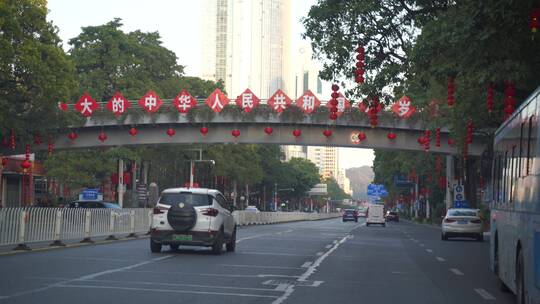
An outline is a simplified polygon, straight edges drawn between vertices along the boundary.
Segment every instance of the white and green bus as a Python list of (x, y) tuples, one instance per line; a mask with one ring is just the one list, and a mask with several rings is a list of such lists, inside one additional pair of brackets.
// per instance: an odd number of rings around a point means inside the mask
[(494, 144), (494, 156), (491, 185), (492, 196), (491, 207), (491, 237), (490, 248), (491, 268), (497, 276), (502, 289), (509, 289), (516, 294), (518, 304), (535, 304), (540, 303), (540, 156), (539, 142), (537, 139), (539, 135), (540, 91), (540, 86), (513, 114), (495, 133)]

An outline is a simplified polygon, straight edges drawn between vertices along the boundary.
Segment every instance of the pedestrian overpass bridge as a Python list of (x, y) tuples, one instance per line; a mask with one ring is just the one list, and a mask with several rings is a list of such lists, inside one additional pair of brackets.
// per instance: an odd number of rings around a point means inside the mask
[[(219, 113), (207, 113), (195, 117), (179, 113), (173, 108), (149, 114), (140, 109), (133, 109), (121, 118), (116, 118), (106, 112), (104, 105), (100, 105), (103, 114), (85, 118), (79, 126), (61, 131), (54, 143), (54, 150), (137, 145), (178, 144), (224, 144), (231, 143), (324, 146), (411, 150), (424, 151), (424, 146), (418, 143), (418, 138), (422, 136), (426, 128), (419, 117), (412, 117), (406, 120), (396, 119), (391, 112), (380, 112), (378, 127), (372, 128), (366, 114), (357, 111), (356, 116), (344, 114), (335, 121), (331, 121), (325, 113), (305, 114), (299, 111), (291, 115), (285, 113), (249, 113), (226, 111)], [(435, 135), (432, 133), (429, 151), (434, 153), (453, 154), (458, 152), (456, 146), (448, 144), (449, 130), (443, 126), (440, 130), (440, 146), (436, 146)], [(481, 155), (486, 146), (487, 139), (476, 138), (468, 149), (468, 155)], [(33, 150), (46, 150), (49, 144), (45, 142), (33, 147)], [(78, 135), (74, 139), (68, 135), (73, 132)], [(203, 103), (200, 108), (206, 107)]]

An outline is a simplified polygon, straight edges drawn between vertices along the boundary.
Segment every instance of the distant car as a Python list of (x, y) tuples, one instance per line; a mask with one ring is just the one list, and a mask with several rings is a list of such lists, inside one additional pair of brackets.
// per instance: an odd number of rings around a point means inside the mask
[(342, 215), (342, 220), (343, 222), (352, 221), (358, 222), (358, 214), (357, 210), (353, 209), (345, 209)]
[(365, 208), (361, 208), (357, 210), (358, 214), (359, 217), (363, 217), (365, 218), (367, 216), (367, 212)]
[(252, 205), (248, 206), (247, 206), (245, 210), (245, 211), (249, 212), (258, 213), (260, 212), (256, 206), (250, 206)]
[(462, 208), (453, 208), (448, 210), (442, 222), (442, 230), (441, 239), (446, 240), (451, 237), (472, 237), (479, 241), (483, 241), (482, 219), (480, 218), (478, 209)]
[(399, 222), (399, 214), (397, 212), (393, 211), (387, 211), (386, 216), (386, 221), (392, 221)]
[(79, 201), (74, 201), (68, 204), (66, 208), (106, 208), (117, 209), (121, 209), (121, 207), (117, 204), (113, 202), (103, 201), (83, 201), (77, 200)]
[(381, 204), (370, 204), (367, 211), (366, 226), (370, 226), (372, 224), (379, 224), (383, 226), (384, 228), (386, 225), (386, 221), (384, 217), (384, 206)]

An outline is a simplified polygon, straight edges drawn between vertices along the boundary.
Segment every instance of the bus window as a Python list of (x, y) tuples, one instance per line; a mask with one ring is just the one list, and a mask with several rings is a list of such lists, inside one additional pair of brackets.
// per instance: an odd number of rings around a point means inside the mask
[(508, 151), (505, 151), (504, 159), (503, 172), (503, 176), (502, 195), (502, 202), (505, 203), (506, 203), (507, 198), (508, 172)]
[(531, 154), (532, 134), (533, 122), (534, 115), (529, 118), (528, 129), (527, 149), (526, 172), (526, 175), (529, 175), (531, 172), (531, 167), (532, 163)]
[(498, 169), (498, 157), (494, 157), (494, 160), (492, 170), (492, 200), (493, 202), (497, 202), (497, 189)]
[(509, 187), (508, 192), (509, 202), (512, 203), (513, 201), (514, 185), (514, 181), (516, 174), (516, 160), (515, 153), (516, 147), (515, 144), (512, 148), (511, 158), (510, 158)]
[(522, 177), (524, 172), (522, 169), (523, 162), (522, 161), (523, 155), (524, 133), (525, 122), (523, 122), (521, 123), (520, 134), (519, 152), (518, 165), (518, 172), (517, 176), (520, 177)]
[(503, 163), (502, 155), (499, 154), (498, 157), (497, 177), (497, 202), (500, 203), (501, 203), (501, 197), (502, 191), (501, 187), (503, 172), (503, 166), (502, 161)]

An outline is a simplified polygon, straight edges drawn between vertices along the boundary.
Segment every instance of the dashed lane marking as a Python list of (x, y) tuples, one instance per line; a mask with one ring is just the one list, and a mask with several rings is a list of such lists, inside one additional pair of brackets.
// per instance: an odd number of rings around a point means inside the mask
[(300, 267), (304, 268), (307, 268), (311, 266), (312, 262), (310, 261), (306, 262)]
[(334, 245), (326, 245), (325, 248), (328, 249), (332, 247)]
[(486, 290), (479, 288), (475, 288), (474, 291), (478, 293), (480, 296), (486, 300), (496, 300), (496, 298), (488, 292)]
[(318, 252), (317, 251), (316, 256), (321, 256), (325, 253), (321, 252)]
[(429, 249), (426, 249), (426, 252), (431, 253), (433, 253), (433, 250)]
[(450, 271), (451, 271), (456, 275), (460, 275), (460, 276), (464, 275), (464, 273), (460, 271), (461, 270), (455, 268), (451, 268)]
[(418, 245), (421, 247), (423, 247), (426, 246), (422, 243)]
[(444, 258), (437, 256), (436, 259), (441, 262), (444, 262), (446, 260)]
[(220, 266), (227, 267), (249, 268), (253, 268), (272, 269), (276, 269), (293, 270), (302, 269), (298, 267), (294, 267), (274, 266), (269, 266), (259, 265), (231, 264), (220, 264)]

